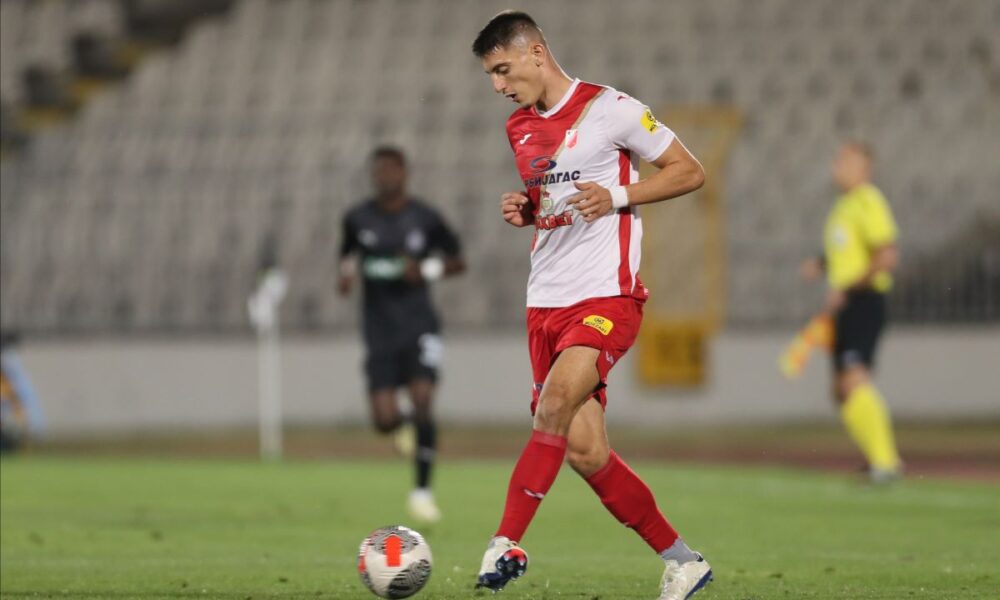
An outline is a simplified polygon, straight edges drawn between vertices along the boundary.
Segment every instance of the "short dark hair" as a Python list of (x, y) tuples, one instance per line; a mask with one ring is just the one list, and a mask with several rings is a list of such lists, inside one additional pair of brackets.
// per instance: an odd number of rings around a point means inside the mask
[(384, 158), (395, 160), (400, 166), (405, 167), (407, 163), (405, 154), (402, 149), (394, 146), (383, 145), (375, 148), (371, 155), (371, 162)]
[(472, 50), (477, 57), (482, 58), (499, 48), (507, 47), (517, 36), (529, 31), (538, 33), (544, 39), (540, 28), (531, 16), (524, 12), (509, 10), (500, 13), (493, 17), (483, 28), (479, 33), (473, 43)]

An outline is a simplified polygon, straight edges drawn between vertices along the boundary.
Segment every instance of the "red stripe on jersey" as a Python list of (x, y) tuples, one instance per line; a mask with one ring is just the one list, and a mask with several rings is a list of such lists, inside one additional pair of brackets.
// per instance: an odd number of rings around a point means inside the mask
[[(633, 283), (630, 265), (630, 249), (632, 214), (630, 208), (620, 208), (619, 212), (619, 237), (620, 259), (618, 274), (621, 295), (627, 296), (632, 294), (633, 288)], [(619, 150), (619, 185), (626, 185), (630, 183), (631, 173), (631, 167), (630, 150)]]
[[(516, 109), (507, 120), (506, 129), (509, 142), (514, 154), (518, 170), (522, 180), (527, 181), (546, 172), (543, 168), (546, 163), (533, 162), (544, 158), (554, 165), (558, 163), (558, 153), (566, 137), (566, 130), (574, 127), (591, 100), (605, 89), (601, 86), (580, 81), (571, 98), (562, 106), (558, 112), (546, 118), (538, 115), (532, 107)], [(526, 192), (533, 205), (534, 214), (538, 215), (541, 210), (541, 186), (526, 187)]]
[[(590, 101), (606, 88), (585, 82), (579, 82), (571, 98), (562, 106), (558, 112), (546, 118), (540, 116), (531, 107), (516, 109), (507, 120), (506, 129), (509, 142), (514, 154), (517, 167), (522, 180), (528, 180), (545, 172), (531, 166), (534, 160), (546, 158), (558, 164), (556, 155), (565, 140), (565, 131), (575, 125)], [(542, 186), (526, 187), (525, 191), (531, 203), (532, 215), (537, 218), (542, 212)], [(532, 239), (531, 250), (534, 251), (538, 236), (537, 230)]]

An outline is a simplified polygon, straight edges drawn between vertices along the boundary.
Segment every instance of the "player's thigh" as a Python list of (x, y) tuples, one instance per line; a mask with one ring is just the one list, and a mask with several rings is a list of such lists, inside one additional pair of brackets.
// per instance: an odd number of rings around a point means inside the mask
[(836, 322), (834, 351), (835, 391), (838, 400), (843, 403), (857, 387), (869, 382), (871, 366), (874, 362), (874, 355), (884, 322), (884, 300), (881, 295), (874, 292), (864, 292), (849, 295), (847, 307), (838, 315)]
[(864, 308), (857, 300), (849, 296), (846, 306), (836, 315), (835, 322), (834, 342), (832, 356), (834, 369), (837, 379), (840, 380), (843, 373), (857, 364), (865, 364), (867, 359), (865, 349), (868, 334)]
[(439, 335), (428, 333), (421, 336), (400, 352), (400, 361), (399, 382), (407, 386), (408, 394), (414, 409), (415, 417), (420, 418), (429, 416), (430, 408), (441, 362), (443, 357), (443, 348)]
[(866, 320), (864, 345), (865, 363), (870, 372), (874, 367), (877, 352), (887, 319), (886, 302), (883, 294), (872, 292), (865, 315)]
[(572, 468), (583, 477), (588, 477), (601, 469), (607, 464), (610, 453), (610, 448), (607, 437), (604, 409), (596, 399), (591, 399), (583, 404), (574, 416), (569, 429), (567, 451), (567, 460)]
[(543, 385), (535, 418), (536, 428), (551, 433), (566, 434), (573, 416), (582, 404), (591, 397), (600, 383), (600, 378), (596, 363), (600, 353), (599, 349), (583, 346), (571, 346), (561, 352), (551, 368)]
[(364, 364), (364, 370), (367, 380), (368, 391), (372, 391), (390, 389), (395, 390), (400, 384), (402, 364), (399, 349), (388, 347), (369, 346), (367, 355)]
[(548, 376), (555, 356), (555, 346), (557, 339), (549, 330), (547, 326), (547, 320), (555, 310), (550, 308), (534, 308), (528, 307), (526, 314), (527, 334), (529, 355), (532, 373), (532, 399), (530, 407), (532, 416), (536, 413), (541, 391), (545, 380)]

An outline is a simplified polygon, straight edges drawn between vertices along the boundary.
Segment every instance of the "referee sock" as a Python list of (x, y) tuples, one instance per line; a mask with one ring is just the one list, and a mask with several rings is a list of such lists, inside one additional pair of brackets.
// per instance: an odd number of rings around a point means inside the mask
[(866, 458), (871, 467), (879, 470), (892, 471), (898, 469), (901, 463), (895, 444), (889, 413), (883, 398), (876, 388), (870, 382), (855, 387), (841, 407), (841, 416), (847, 430)]
[(436, 451), (436, 424), (429, 419), (425, 421), (417, 420), (416, 425), (416, 450), (415, 454), (416, 484), (417, 489), (429, 488), (431, 473)]
[(544, 496), (550, 489), (558, 474), (566, 454), (567, 441), (566, 437), (534, 430), (515, 467), (509, 483), (503, 517), (495, 536), (504, 536), (515, 542), (519, 542), (535, 514)]
[(659, 510), (652, 492), (641, 479), (616, 453), (612, 451), (607, 464), (599, 470), (585, 479), (612, 515), (624, 525), (636, 531), (655, 552), (662, 555), (673, 548), (676, 552), (668, 557), (682, 563), (698, 558), (682, 543), (674, 548), (679, 539), (678, 534)]

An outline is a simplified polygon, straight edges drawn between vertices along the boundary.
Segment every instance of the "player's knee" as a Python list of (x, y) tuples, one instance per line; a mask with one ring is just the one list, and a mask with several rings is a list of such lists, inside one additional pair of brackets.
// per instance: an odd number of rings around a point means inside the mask
[(867, 369), (861, 366), (855, 366), (846, 369), (837, 375), (835, 385), (837, 398), (840, 403), (845, 402), (855, 389), (868, 381), (868, 374)]
[(552, 385), (547, 384), (541, 394), (535, 416), (535, 428), (544, 432), (566, 434), (574, 412), (572, 400), (569, 395), (568, 390), (558, 384)]
[(374, 418), (373, 425), (377, 432), (384, 434), (390, 433), (397, 429), (401, 421), (398, 417), (390, 416), (378, 416)]
[(577, 473), (584, 477), (588, 477), (598, 471), (606, 465), (609, 459), (609, 452), (606, 448), (600, 447), (591, 447), (580, 450), (570, 447), (567, 452), (567, 462)]
[(564, 435), (568, 430), (570, 419), (559, 408), (551, 403), (547, 405), (543, 402), (540, 402), (534, 417), (534, 429), (544, 432)]

